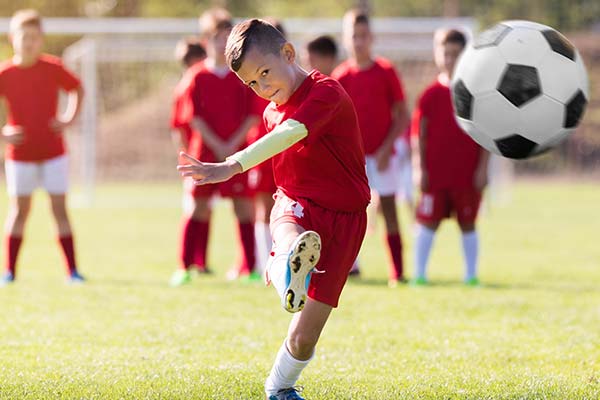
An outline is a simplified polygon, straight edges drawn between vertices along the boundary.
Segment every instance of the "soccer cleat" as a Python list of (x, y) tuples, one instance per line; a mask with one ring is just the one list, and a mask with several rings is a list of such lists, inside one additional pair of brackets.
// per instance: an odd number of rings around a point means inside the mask
[(191, 281), (191, 275), (189, 271), (181, 269), (177, 269), (173, 275), (172, 276), (169, 282), (169, 286), (174, 287), (183, 286), (181, 285), (189, 284)]
[(418, 277), (410, 281), (410, 286), (416, 287), (420, 287), (429, 285), (429, 284), (428, 280), (424, 277)]
[(12, 272), (8, 271), (2, 276), (2, 277), (0, 280), (0, 287), (3, 287), (8, 285), (14, 282), (15, 278)]
[(480, 287), (481, 285), (479, 280), (477, 277), (473, 277), (465, 280), (465, 285), (471, 287)]
[(76, 271), (72, 271), (69, 275), (68, 279), (68, 283), (71, 284), (81, 284), (85, 282), (85, 278)]
[(266, 399), (269, 400), (306, 400), (297, 393), (302, 390), (300, 389), (295, 388), (291, 388), (283, 389), (278, 391), (276, 394), (271, 395)]
[(319, 234), (313, 231), (305, 231), (297, 237), (292, 246), (287, 260), (286, 281), (286, 286), (282, 298), (282, 305), (285, 310), (291, 313), (295, 313), (301, 311), (306, 303), (307, 295), (307, 291), (310, 281), (311, 273), (315, 271), (315, 265), (319, 262), (321, 247), (321, 240)]

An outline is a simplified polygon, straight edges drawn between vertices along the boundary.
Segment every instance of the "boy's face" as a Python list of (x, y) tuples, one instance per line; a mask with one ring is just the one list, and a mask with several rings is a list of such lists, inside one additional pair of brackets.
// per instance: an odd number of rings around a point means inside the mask
[(443, 72), (447, 73), (449, 77), (451, 77), (455, 67), (458, 58), (463, 50), (463, 46), (460, 43), (448, 42), (446, 43), (440, 43), (436, 44), (434, 54), (435, 62), (437, 67)]
[(239, 78), (248, 86), (254, 90), (257, 95), (263, 98), (274, 102), (279, 105), (287, 102), (295, 89), (295, 72), (294, 68), (295, 58), (295, 51), (293, 47), (290, 43), (285, 43), (278, 54), (269, 53), (264, 54), (254, 46), (248, 49), (243, 60), (241, 67), (236, 73)]
[(207, 51), (211, 52), (214, 55), (224, 55), (225, 50), (228, 37), (232, 29), (220, 29), (208, 40), (207, 45)]
[(356, 58), (369, 58), (371, 55), (371, 50), (373, 38), (368, 24), (362, 23), (357, 23), (348, 27), (345, 32), (345, 43), (348, 51)]
[(311, 69), (315, 69), (320, 72), (326, 75), (331, 75), (331, 74), (335, 67), (336, 61), (335, 57), (325, 55), (317, 53), (312, 52), (308, 52), (308, 63)]
[(41, 53), (43, 45), (43, 35), (39, 27), (31, 25), (25, 25), (11, 33), (10, 37), (14, 52), (25, 60), (32, 60), (37, 58)]

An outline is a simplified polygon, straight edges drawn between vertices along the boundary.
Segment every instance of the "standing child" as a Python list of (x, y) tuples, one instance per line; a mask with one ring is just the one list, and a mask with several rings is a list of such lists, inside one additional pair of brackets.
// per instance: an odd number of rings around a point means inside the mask
[[(6, 232), (5, 266), (6, 271), (2, 279), (3, 285), (12, 282), (16, 276), (16, 264), (23, 237), (25, 224), (30, 210), (32, 192), (39, 186), (45, 189), (50, 197), (52, 212), (57, 226), (58, 240), (65, 256), (68, 278), (71, 283), (83, 282), (83, 277), (77, 272), (73, 235), (66, 208), (66, 194), (68, 187), (68, 159), (62, 135), (65, 128), (71, 124), (80, 109), (83, 93), (79, 80), (63, 66), (59, 58), (42, 53), (43, 35), (40, 14), (34, 10), (22, 10), (15, 13), (10, 22), (10, 39), (15, 55), (0, 66), (0, 95), (5, 98), (8, 110), (7, 123), (2, 129), (2, 134), (7, 142), (5, 167), (10, 206), (5, 226)], [(68, 92), (68, 104), (63, 115), (57, 116), (58, 96), (61, 90)]]
[(325, 75), (331, 76), (337, 64), (338, 53), (337, 46), (333, 38), (327, 35), (323, 35), (311, 40), (307, 45), (307, 63), (311, 69), (315, 69)]
[(332, 76), (340, 82), (352, 99), (357, 111), (365, 149), (367, 173), (371, 187), (379, 196), (380, 207), (385, 220), (387, 240), (391, 261), (388, 284), (393, 287), (404, 280), (402, 253), (402, 244), (396, 207), (395, 195), (398, 187), (398, 159), (394, 156), (394, 142), (408, 125), (409, 118), (402, 85), (397, 73), (390, 62), (380, 57), (373, 57), (372, 52), (373, 37), (367, 14), (354, 8), (346, 13), (343, 24), (343, 36), (350, 58), (335, 69)]
[[(200, 19), (201, 31), (206, 44), (207, 57), (199, 68), (194, 68), (195, 73), (191, 80), (187, 92), (192, 116), (190, 116), (192, 129), (199, 134), (193, 136), (190, 148), (191, 154), (204, 160), (214, 162), (223, 161), (227, 155), (231, 154), (246, 144), (248, 131), (259, 122), (259, 118), (255, 113), (255, 96), (236, 76), (227, 66), (224, 53), (226, 41), (233, 25), (230, 14), (225, 9), (215, 8), (204, 13)], [(254, 207), (247, 174), (240, 174), (230, 181), (225, 183), (193, 187), (192, 192), (194, 203), (191, 215), (185, 219), (182, 237), (182, 264), (172, 277), (170, 284), (175, 287), (190, 281), (189, 266), (194, 260), (194, 252), (199, 251), (203, 260), (207, 260), (211, 197), (218, 192), (221, 196), (231, 198), (237, 219), (242, 257), (240, 269), (242, 275), (248, 275), (253, 271), (255, 264)]]
[(479, 247), (478, 235), (475, 229), (475, 223), (483, 190), (487, 182), (487, 170), (489, 153), (479, 146), (462, 131), (455, 121), (451, 99), (449, 84), (456, 61), (466, 44), (465, 35), (454, 29), (437, 31), (434, 38), (434, 54), (435, 62), (440, 71), (439, 78), (425, 90), (418, 101), (418, 107), (415, 111), (415, 124), (418, 128), (419, 148), (421, 171), (421, 197), (417, 209), (418, 230), (415, 247), (415, 259), (416, 271), (413, 283), (417, 285), (427, 284), (426, 269), (435, 234), (441, 220), (455, 213), (462, 233), (462, 241), (466, 264), (464, 280), (467, 285), (475, 286), (479, 284), (477, 276), (477, 267)]
[(315, 71), (308, 73), (298, 66), (294, 47), (272, 26), (262, 20), (252, 19), (239, 24), (234, 28), (228, 40), (226, 52), (228, 63), (242, 81), (262, 97), (272, 101), (263, 114), (269, 133), (254, 144), (219, 163), (205, 163), (184, 154), (190, 164), (178, 166), (183, 176), (192, 176), (199, 185), (225, 181), (272, 157), (277, 188), (276, 201), (271, 217), (271, 230), (275, 244), (267, 269), (267, 277), (278, 292), (283, 307), (290, 312), (298, 312), (292, 319), (287, 335), (264, 386), (268, 400), (302, 399), (294, 386), (302, 371), (313, 357), (318, 339), (333, 308), (338, 306), (338, 300), (353, 262), (358, 254), (366, 228), (366, 207), (369, 201), (369, 190), (365, 172), (364, 155), (357, 119), (351, 100), (338, 82)]
[[(171, 129), (171, 138), (177, 151), (190, 151), (191, 140), (201, 140), (198, 132), (194, 135), (189, 118), (191, 112), (187, 91), (202, 62), (206, 57), (206, 51), (197, 38), (189, 37), (179, 41), (175, 50), (175, 57), (185, 69), (184, 73), (174, 90), (170, 125)], [(184, 230), (180, 265), (182, 272), (178, 274), (185, 280), (189, 279), (188, 270), (193, 266), (200, 272), (208, 272), (205, 256), (206, 247), (202, 246), (200, 234), (190, 237), (189, 232)], [(192, 212), (194, 203), (192, 193), (193, 183), (189, 180), (184, 180), (184, 186), (183, 205), (184, 213), (188, 214)], [(199, 242), (194, 243), (192, 238)], [(185, 219), (189, 221), (189, 217)]]

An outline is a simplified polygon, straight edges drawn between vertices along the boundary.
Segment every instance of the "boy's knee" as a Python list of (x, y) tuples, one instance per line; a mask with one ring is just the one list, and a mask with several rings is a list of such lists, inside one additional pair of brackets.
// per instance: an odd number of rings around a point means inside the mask
[(310, 358), (314, 352), (318, 338), (314, 336), (300, 331), (301, 332), (290, 332), (288, 337), (287, 344), (289, 350), (294, 357), (301, 360), (305, 360)]

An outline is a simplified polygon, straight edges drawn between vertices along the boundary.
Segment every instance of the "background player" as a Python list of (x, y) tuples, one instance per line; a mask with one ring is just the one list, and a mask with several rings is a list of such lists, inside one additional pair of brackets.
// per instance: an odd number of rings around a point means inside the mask
[(338, 63), (338, 50), (334, 39), (330, 36), (326, 35), (322, 35), (310, 41), (307, 45), (307, 63), (311, 69), (315, 69), (324, 74), (330, 76)]
[[(239, 78), (263, 97), (272, 101), (263, 115), (270, 133), (246, 149), (220, 163), (204, 163), (189, 157), (190, 164), (178, 166), (184, 176), (192, 176), (198, 184), (208, 184), (228, 179), (273, 156), (275, 178), (278, 188), (271, 221), (274, 244), (273, 254), (266, 273), (277, 290), (285, 310), (296, 313), (290, 325), (287, 338), (281, 347), (265, 386), (268, 399), (301, 399), (294, 386), (300, 374), (313, 357), (316, 344), (332, 309), (336, 307), (350, 268), (358, 253), (366, 228), (366, 207), (369, 201), (369, 192), (364, 163), (364, 154), (356, 115), (351, 100), (338, 83), (315, 70), (309, 74), (297, 65), (295, 49), (274, 27), (260, 20), (250, 20), (237, 25), (229, 38), (226, 51), (228, 62)], [(321, 273), (310, 275), (315, 267)]]
[(408, 125), (409, 116), (404, 99), (404, 94), (401, 82), (393, 66), (389, 61), (372, 55), (373, 36), (371, 31), (367, 14), (357, 9), (352, 9), (344, 15), (343, 30), (344, 43), (350, 56), (348, 60), (344, 62), (335, 69), (332, 76), (340, 82), (353, 100), (358, 116), (366, 154), (367, 173), (371, 187), (379, 196), (380, 205), (386, 224), (387, 242), (392, 262), (389, 275), (389, 285), (393, 287), (399, 282), (404, 281), (401, 238), (395, 200), (398, 183), (397, 173), (398, 169), (397, 158), (393, 157), (395, 141)]
[(415, 246), (415, 261), (416, 269), (413, 284), (422, 285), (427, 284), (426, 269), (434, 238), (435, 233), (442, 219), (455, 214), (462, 233), (462, 242), (466, 264), (464, 280), (467, 285), (478, 285), (477, 270), (479, 243), (475, 223), (483, 190), (487, 183), (489, 153), (475, 143), (455, 122), (449, 84), (455, 64), (466, 43), (465, 37), (459, 30), (437, 30), (434, 39), (434, 57), (436, 65), (440, 71), (438, 78), (420, 96), (414, 118), (418, 129), (421, 176), (420, 184), (422, 193), (417, 209), (418, 230)]
[[(7, 142), (5, 160), (7, 188), (10, 200), (9, 210), (5, 226), (6, 236), (5, 262), (6, 271), (2, 279), (2, 285), (14, 281), (16, 274), (16, 265), (31, 204), (31, 195), (39, 185), (46, 190), (50, 197), (52, 211), (57, 227), (59, 241), (65, 257), (69, 282), (75, 283), (83, 282), (83, 278), (77, 271), (73, 234), (66, 208), (66, 194), (68, 187), (68, 159), (62, 135), (64, 129), (72, 123), (80, 109), (83, 93), (79, 80), (63, 66), (61, 61), (56, 57), (42, 53), (44, 36), (40, 14), (34, 10), (22, 10), (15, 13), (10, 22), (10, 39), (15, 55), (0, 66), (0, 95), (5, 98), (8, 110), (7, 123), (2, 129), (2, 134)], [(63, 114), (57, 117), (58, 97), (60, 90), (68, 92), (68, 103)]]
[[(206, 59), (191, 80), (187, 91), (193, 116), (190, 116), (192, 129), (201, 135), (194, 135), (190, 147), (191, 154), (207, 161), (220, 161), (246, 144), (248, 131), (261, 120), (255, 113), (255, 94), (242, 84), (233, 72), (226, 66), (224, 53), (226, 41), (233, 25), (230, 14), (222, 8), (215, 8), (204, 13), (199, 20), (207, 54)], [(249, 186), (247, 174), (240, 174), (230, 181), (219, 184), (193, 187), (194, 206), (190, 217), (184, 225), (182, 254), (194, 254), (187, 248), (198, 245), (206, 260), (209, 231), (211, 197), (218, 192), (221, 196), (232, 198), (235, 213), (237, 217), (242, 257), (241, 266), (233, 268), (234, 273), (249, 275), (255, 267), (254, 206)], [(190, 281), (189, 271), (179, 268), (170, 280), (173, 287)]]
[[(201, 66), (202, 61), (206, 58), (206, 51), (197, 37), (188, 37), (179, 41), (175, 50), (175, 58), (185, 69), (182, 77), (174, 89), (173, 100), (173, 105), (170, 124), (172, 141), (177, 151), (190, 151), (189, 147), (194, 134), (190, 125), (189, 117), (192, 112), (188, 109), (190, 105), (187, 91), (193, 78)], [(180, 267), (184, 272), (180, 273), (185, 280), (190, 277), (186, 272), (191, 266), (195, 266), (199, 272), (208, 272), (206, 261), (206, 248), (200, 243), (194, 243), (192, 239), (201, 240), (201, 235), (190, 235), (185, 227), (190, 224), (189, 214), (193, 213), (194, 201), (192, 194), (193, 184), (188, 178), (184, 183), (183, 207), (185, 215), (180, 258)], [(200, 136), (196, 132), (196, 140), (200, 140)]]

